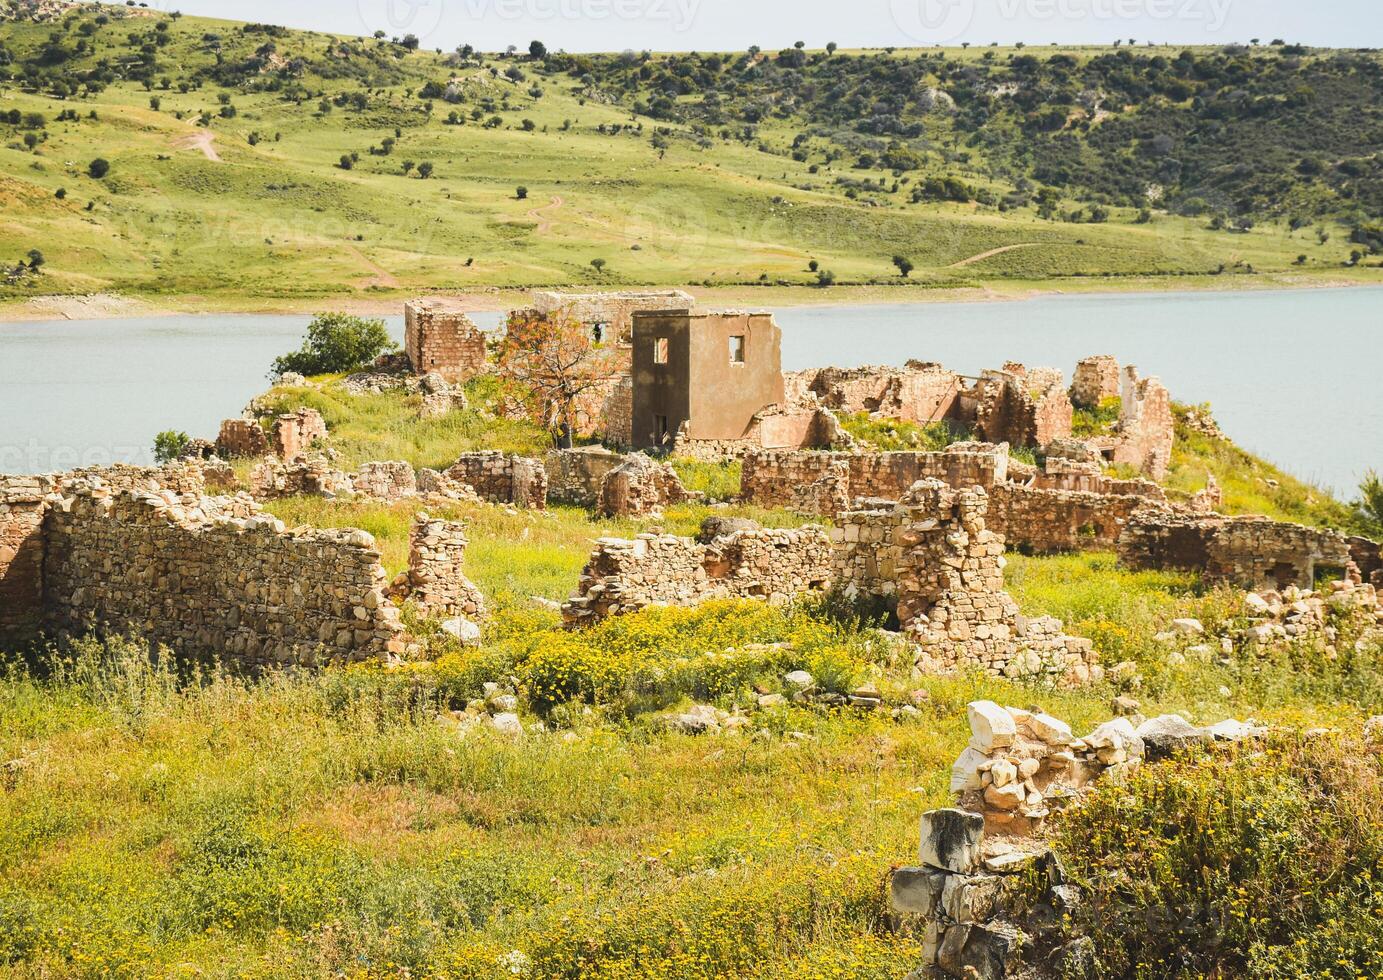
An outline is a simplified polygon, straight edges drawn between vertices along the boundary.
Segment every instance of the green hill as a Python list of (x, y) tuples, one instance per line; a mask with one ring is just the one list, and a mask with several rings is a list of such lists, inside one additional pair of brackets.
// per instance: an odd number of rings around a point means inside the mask
[(1016, 50), (708, 55), (539, 56), (417, 51), (414, 40), (347, 38), (121, 7), (80, 5), (44, 19), (0, 22), (0, 259), (0, 299), (96, 291), (200, 299), (210, 305), (419, 290), (545, 284), (817, 284), (819, 269), (844, 282), (900, 283), (895, 255), (915, 265), (909, 281), (930, 287), (1060, 278), (1282, 273), (1354, 278), (1376, 276), (1349, 266), (1351, 251), (1368, 252), (1380, 198), (1380, 61), (1375, 55), (1276, 48), (1247, 51)]

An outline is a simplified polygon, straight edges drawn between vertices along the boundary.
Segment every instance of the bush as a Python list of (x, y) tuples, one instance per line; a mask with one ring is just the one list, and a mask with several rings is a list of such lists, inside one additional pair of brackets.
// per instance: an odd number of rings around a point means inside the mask
[(1063, 821), (1057, 847), (1069, 876), (1087, 895), (1067, 927), (1070, 934), (1092, 938), (1096, 957), (1089, 976), (1199, 977), (1204, 976), (1378, 976), (1383, 968), (1383, 934), (1377, 927), (1377, 910), (1383, 906), (1383, 884), (1374, 878), (1383, 855), (1383, 826), (1376, 820), (1383, 794), (1377, 763), (1366, 747), (1326, 738), (1309, 741), (1284, 740), (1240, 754), (1221, 753), (1139, 768), (1125, 785), (1105, 784)]
[(88, 171), (90, 176), (95, 179), (102, 179), (109, 173), (111, 166), (109, 162), (103, 158), (95, 158), (89, 165)]
[(303, 345), (299, 350), (279, 357), (274, 362), (270, 377), (276, 377), (291, 371), (306, 375), (348, 372), (366, 367), (382, 354), (397, 348), (389, 336), (383, 320), (362, 318), (342, 313), (325, 313), (317, 316), (309, 325)]
[(171, 430), (167, 430), (159, 433), (155, 436), (153, 449), (155, 460), (161, 464), (170, 462), (182, 457), (187, 450), (191, 442), (190, 436), (186, 432)]

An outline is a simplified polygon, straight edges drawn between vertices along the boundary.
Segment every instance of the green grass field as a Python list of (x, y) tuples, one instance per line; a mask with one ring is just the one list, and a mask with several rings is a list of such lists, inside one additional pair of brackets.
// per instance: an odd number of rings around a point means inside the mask
[[(1373, 270), (1345, 270), (1346, 235), (1318, 245), (1311, 231), (1264, 222), (1246, 234), (1208, 231), (1204, 221), (1158, 215), (1150, 224), (1135, 224), (1133, 210), (1115, 208), (1108, 223), (1073, 225), (1037, 219), (1028, 208), (1003, 213), (973, 205), (851, 202), (800, 161), (725, 138), (694, 139), (686, 126), (656, 123), (670, 134), (661, 148), (648, 139), (655, 122), (591, 99), (565, 74), (509, 81), (499, 60), (449, 69), (435, 53), (392, 55), (366, 79), (304, 77), (298, 81), (311, 98), (287, 102), (281, 92), (208, 84), (186, 92), (117, 81), (96, 95), (61, 100), (0, 81), (4, 106), (44, 117), (44, 139), (32, 150), (21, 139), (26, 127), (0, 127), (0, 255), (11, 262), (38, 248), (47, 260), (41, 274), (0, 287), (0, 300), (13, 305), (37, 295), (112, 292), (182, 309), (253, 307), (334, 298), (386, 299), (426, 290), (468, 291), (540, 284), (577, 285), (815, 283), (811, 259), (844, 282), (901, 283), (889, 258), (909, 255), (915, 288), (1096, 278), (1105, 285), (1211, 274), (1223, 286), (1246, 272), (1345, 282), (1373, 278)], [(219, 34), (228, 59), (250, 54), (261, 38), (241, 34), (233, 23), (186, 17), (171, 21), (161, 65), (208, 64), (204, 35)], [(96, 30), (82, 65), (120, 56), (131, 25), (147, 30), (149, 18), (129, 18)], [(424, 82), (455, 76), (468, 101), (454, 107), (437, 100), (430, 115), (416, 92)], [(42, 43), (52, 25), (0, 24), (0, 40), (22, 55)], [(331, 37), (293, 32), (278, 40), (280, 52), (320, 59)], [(369, 91), (369, 109), (318, 109), (318, 97)], [(764, 145), (790, 142), (793, 127), (770, 119), (760, 126)], [(96, 156), (110, 160), (110, 174), (98, 181), (85, 172)], [(404, 173), (403, 161), (433, 164), (431, 179)], [(493, 106), (493, 129), (469, 117), (479, 105)], [(388, 155), (369, 154), (387, 139), (397, 140)], [(232, 119), (218, 115), (223, 97), (236, 109)], [(350, 152), (360, 159), (348, 172), (338, 162)], [(451, 110), (461, 109), (463, 125), (445, 123)]]

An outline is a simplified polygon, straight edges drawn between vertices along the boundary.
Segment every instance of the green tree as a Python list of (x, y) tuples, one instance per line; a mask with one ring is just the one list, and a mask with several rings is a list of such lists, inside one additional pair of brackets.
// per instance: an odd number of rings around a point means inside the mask
[(161, 464), (170, 462), (182, 457), (187, 450), (191, 442), (191, 438), (186, 432), (171, 430), (167, 430), (157, 434), (154, 439), (153, 449), (155, 460)]
[(899, 255), (895, 255), (892, 259), (893, 263), (902, 277), (906, 278), (914, 268), (914, 264), (906, 257)]
[(304, 343), (300, 349), (275, 359), (270, 377), (278, 377), (289, 371), (307, 375), (348, 372), (367, 366), (383, 353), (397, 348), (390, 338), (383, 320), (362, 318), (342, 313), (324, 313), (315, 317), (308, 327)]
[(1377, 536), (1383, 536), (1383, 480), (1375, 471), (1369, 470), (1359, 486), (1360, 497), (1355, 503), (1356, 514), (1363, 529), (1368, 533)]
[(109, 172), (111, 168), (110, 163), (105, 159), (99, 157), (91, 161), (88, 168), (88, 172), (91, 177), (98, 180), (104, 178)]
[(595, 258), (590, 261), (590, 265), (595, 269), (597, 273), (602, 273), (607, 264), (605, 259), (601, 258)]
[(430, 162), (423, 162), (418, 165), (417, 170), (420, 179), (426, 180), (430, 178), (434, 172), (434, 165)]
[(528, 196), (528, 187), (521, 185), (516, 188), (516, 198), (519, 200), (525, 200)]

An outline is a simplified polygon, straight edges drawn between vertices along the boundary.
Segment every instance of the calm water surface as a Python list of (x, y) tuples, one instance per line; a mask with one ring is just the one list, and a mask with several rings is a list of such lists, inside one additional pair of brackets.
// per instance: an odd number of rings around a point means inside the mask
[[(1162, 378), (1179, 401), (1210, 401), (1223, 428), (1238, 442), (1306, 478), (1350, 494), (1365, 469), (1383, 467), (1383, 287), (1265, 292), (1056, 296), (1021, 302), (908, 304), (779, 309), (785, 370), (825, 365), (898, 364), (909, 358), (938, 361), (969, 375), (1011, 359), (1061, 368), (1068, 377), (1079, 357), (1106, 352)], [(265, 386), (265, 372), (275, 356), (298, 345), (308, 316), (208, 315), (98, 321), (0, 323), (0, 472), (38, 472), (113, 461), (149, 462), (152, 435), (169, 427), (212, 438), (221, 419), (235, 414)], [(485, 328), (498, 325), (498, 314), (475, 318)], [(401, 316), (387, 320), (394, 335), (401, 338)]]

